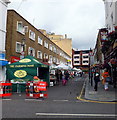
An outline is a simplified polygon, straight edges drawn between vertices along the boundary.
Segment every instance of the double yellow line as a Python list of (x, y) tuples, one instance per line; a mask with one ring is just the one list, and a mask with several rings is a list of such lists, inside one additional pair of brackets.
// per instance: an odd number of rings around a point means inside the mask
[(101, 101), (91, 100), (83, 99), (82, 96), (85, 86), (85, 80), (80, 94), (77, 98), (77, 100), (84, 101), (84, 102), (88, 102), (99, 103), (112, 104), (117, 104), (117, 102), (111, 102)]

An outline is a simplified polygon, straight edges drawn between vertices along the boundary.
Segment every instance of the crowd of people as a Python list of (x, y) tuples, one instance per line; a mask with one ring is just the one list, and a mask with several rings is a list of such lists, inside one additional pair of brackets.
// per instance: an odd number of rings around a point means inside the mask
[(57, 84), (58, 84), (62, 81), (66, 80), (66, 83), (70, 78), (74, 78), (76, 76), (80, 76), (81, 77), (82, 76), (82, 72), (77, 73), (79, 72), (71, 72), (67, 70), (61, 71), (63, 70), (59, 70), (57, 69), (55, 73), (56, 79), (57, 80)]

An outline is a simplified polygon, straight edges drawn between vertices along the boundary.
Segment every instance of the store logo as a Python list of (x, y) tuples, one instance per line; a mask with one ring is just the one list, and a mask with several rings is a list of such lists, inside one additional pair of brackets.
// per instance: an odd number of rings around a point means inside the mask
[(17, 70), (16, 72), (15, 70), (14, 76), (19, 77), (17, 78), (22, 78), (26, 76), (27, 74), (27, 72), (23, 70)]
[(26, 58), (27, 59), (23, 59), (18, 62), (23, 63), (31, 62), (31, 60)]

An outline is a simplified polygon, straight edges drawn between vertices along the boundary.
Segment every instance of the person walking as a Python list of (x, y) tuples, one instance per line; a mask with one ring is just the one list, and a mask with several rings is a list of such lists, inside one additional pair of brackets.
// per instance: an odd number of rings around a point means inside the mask
[(68, 71), (65, 71), (64, 76), (65, 74), (65, 78), (68, 82), (69, 76), (69, 75)]
[(108, 90), (108, 87), (109, 81), (107, 81), (107, 78), (111, 78), (110, 77), (108, 70), (107, 69), (102, 73), (103, 79), (104, 89), (107, 90)]
[(100, 76), (98, 72), (96, 72), (94, 78), (95, 85), (94, 86), (94, 90), (97, 91), (98, 87), (98, 82), (100, 82)]

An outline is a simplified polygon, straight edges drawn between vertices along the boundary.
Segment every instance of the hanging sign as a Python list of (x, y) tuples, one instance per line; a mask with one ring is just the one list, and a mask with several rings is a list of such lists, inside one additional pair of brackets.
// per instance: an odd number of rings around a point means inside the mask
[(17, 62), (21, 59), (20, 58), (15, 56), (11, 56), (11, 63)]

